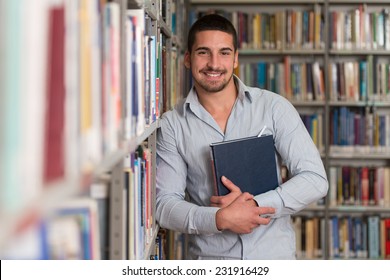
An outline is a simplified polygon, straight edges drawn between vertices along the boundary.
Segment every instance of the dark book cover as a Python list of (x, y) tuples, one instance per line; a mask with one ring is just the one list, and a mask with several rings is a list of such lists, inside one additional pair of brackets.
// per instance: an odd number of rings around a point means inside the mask
[(272, 135), (267, 136), (242, 138), (235, 140), (219, 142), (211, 144), (213, 162), (216, 185), (216, 193), (219, 195), (226, 195), (230, 191), (225, 187), (221, 181), (221, 177), (224, 176), (231, 180), (236, 186), (240, 187), (242, 192), (248, 192), (254, 195), (257, 195), (274, 189), (279, 185), (278, 181), (276, 164), (274, 143)]

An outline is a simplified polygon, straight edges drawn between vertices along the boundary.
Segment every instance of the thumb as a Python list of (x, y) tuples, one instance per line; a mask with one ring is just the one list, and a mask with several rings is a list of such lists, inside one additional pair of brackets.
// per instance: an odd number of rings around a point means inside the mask
[(224, 176), (222, 176), (221, 179), (222, 183), (232, 192), (236, 192), (239, 191), (241, 192), (240, 188), (237, 186), (230, 180), (228, 178)]

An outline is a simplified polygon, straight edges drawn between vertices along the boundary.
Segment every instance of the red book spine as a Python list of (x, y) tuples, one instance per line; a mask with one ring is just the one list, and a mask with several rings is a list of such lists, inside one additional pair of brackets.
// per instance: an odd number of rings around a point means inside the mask
[(363, 167), (362, 170), (361, 184), (362, 188), (361, 193), (362, 195), (361, 200), (363, 205), (368, 205), (369, 201), (369, 182), (368, 169), (367, 167)]
[(50, 29), (48, 35), (48, 51), (47, 74), (46, 113), (44, 164), (44, 182), (49, 183), (64, 176), (64, 144), (65, 110), (64, 106), (65, 102), (64, 60), (65, 42), (65, 15), (64, 6), (50, 9), (49, 22)]
[(385, 259), (390, 259), (390, 218), (386, 218), (385, 221)]

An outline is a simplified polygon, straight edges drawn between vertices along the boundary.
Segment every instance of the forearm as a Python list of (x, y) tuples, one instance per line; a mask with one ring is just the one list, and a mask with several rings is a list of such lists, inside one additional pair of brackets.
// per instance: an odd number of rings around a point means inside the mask
[(291, 215), (303, 209), (309, 205), (325, 196), (328, 190), (328, 182), (326, 178), (318, 174), (309, 171), (305, 171), (287, 181), (275, 190), (256, 196), (255, 199), (259, 206), (266, 206), (275, 208), (275, 214), (271, 217), (276, 218), (286, 215)]
[(192, 234), (207, 234), (218, 233), (219, 231), (216, 226), (216, 219), (215, 221), (216, 213), (219, 208), (215, 207), (205, 207), (196, 205), (171, 195), (164, 195), (157, 198), (156, 213), (156, 218), (160, 226), (177, 231)]

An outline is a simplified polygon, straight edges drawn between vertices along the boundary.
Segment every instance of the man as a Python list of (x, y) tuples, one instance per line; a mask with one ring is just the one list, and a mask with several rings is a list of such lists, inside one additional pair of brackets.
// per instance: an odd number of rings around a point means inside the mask
[[(295, 259), (295, 234), (290, 220), (290, 216), (315, 201), (325, 196), (328, 189), (326, 174), (319, 154), (297, 112), (291, 104), (281, 96), (266, 90), (246, 86), (233, 74), (233, 70), (238, 64), (237, 41), (236, 31), (230, 22), (222, 16), (213, 14), (202, 17), (191, 27), (188, 37), (188, 47), (185, 56), (185, 66), (191, 70), (194, 84), (186, 99), (176, 105), (175, 109), (164, 114), (161, 119), (157, 143), (157, 179), (156, 218), (162, 227), (182, 232), (189, 233), (189, 259)], [(213, 193), (214, 183), (209, 144), (216, 142), (257, 135), (265, 125), (267, 129), (264, 134), (272, 134), (278, 156), (278, 164), (286, 164), (292, 178), (278, 187), (274, 190), (255, 196), (248, 193), (241, 193), (240, 188), (227, 178), (223, 178), (223, 183), (231, 192), (224, 196), (217, 196)], [(184, 200), (186, 191), (190, 200)]]

